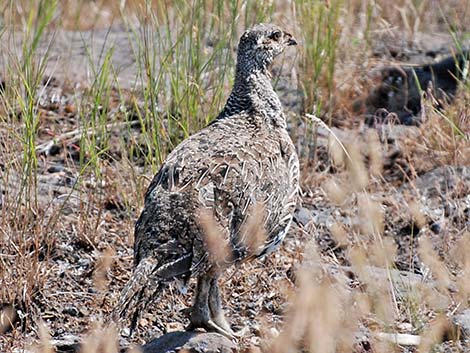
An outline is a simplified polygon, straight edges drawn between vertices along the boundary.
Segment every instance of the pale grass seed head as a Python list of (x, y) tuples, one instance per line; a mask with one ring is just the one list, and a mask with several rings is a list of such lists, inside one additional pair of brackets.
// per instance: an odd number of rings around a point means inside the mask
[(249, 215), (240, 230), (242, 242), (245, 247), (246, 247), (248, 254), (255, 255), (259, 254), (259, 250), (266, 241), (266, 232), (264, 227), (266, 216), (266, 212), (264, 203), (260, 202), (256, 202), (249, 210)]
[(366, 138), (369, 160), (369, 169), (372, 176), (378, 176), (382, 175), (383, 169), (383, 158), (382, 145), (379, 140), (378, 131), (371, 129), (367, 130)]
[(343, 205), (346, 201), (350, 195), (351, 190), (342, 185), (339, 180), (330, 179), (323, 183), (322, 188), (326, 194), (328, 198), (334, 205), (339, 206)]
[(114, 324), (108, 326), (103, 328), (100, 323), (96, 323), (86, 338), (83, 340), (81, 352), (84, 353), (114, 353), (119, 352), (118, 335), (116, 327)]
[(300, 269), (297, 274), (296, 277), (298, 281), (298, 290), (290, 302), (292, 303), (286, 314), (283, 329), (280, 334), (272, 343), (271, 348), (265, 352), (280, 353), (296, 352), (295, 348), (304, 335), (311, 315), (310, 311), (312, 298), (312, 294), (314, 286), (314, 282), (310, 272), (304, 269)]
[(346, 161), (348, 161), (348, 168), (350, 175), (350, 179), (353, 187), (355, 191), (363, 191), (367, 187), (369, 180), (368, 173), (364, 163), (362, 154), (358, 145), (356, 144), (350, 144), (348, 147), (348, 151), (350, 158)]
[(340, 144), (337, 138), (331, 134), (328, 137), (328, 150), (331, 158), (335, 166), (339, 168), (343, 168), (345, 165), (345, 159), (346, 157), (344, 149), (342, 144)]
[(462, 238), (458, 240), (454, 247), (450, 253), (451, 257), (455, 263), (460, 264), (461, 268), (461, 275), (456, 280), (456, 285), (458, 289), (457, 296), (461, 302), (469, 304), (468, 301), (470, 297), (470, 236), (470, 232), (465, 232), (462, 236)]
[(369, 252), (369, 258), (371, 265), (376, 266), (382, 268), (388, 268), (393, 265), (397, 252), (397, 246), (394, 240), (390, 237), (381, 237), (372, 242), (372, 243), (369, 247), (368, 254)]
[[(282, 331), (273, 341), (271, 346), (266, 352), (282, 353), (289, 352), (297, 352), (300, 343), (307, 352), (351, 352), (354, 340), (353, 333), (356, 329), (357, 320), (353, 319), (355, 311), (350, 306), (351, 300), (349, 291), (342, 284), (322, 271), (320, 266), (315, 266), (314, 262), (319, 263), (320, 257), (313, 241), (306, 248), (304, 259), (304, 264), (296, 274), (297, 289), (289, 300), (291, 304), (287, 312)], [(346, 317), (346, 311), (351, 321)]]
[[(310, 308), (309, 313), (310, 313), (309, 322), (306, 340), (310, 352), (315, 353), (329, 352), (333, 353), (337, 351), (337, 340), (344, 333), (342, 325), (344, 311), (343, 302), (344, 298), (341, 298), (341, 294), (345, 294), (338, 291), (339, 287), (333, 287), (330, 282), (326, 279), (312, 288)], [(342, 343), (347, 346), (346, 342)], [(353, 344), (349, 344), (350, 348)]]
[(413, 219), (416, 224), (421, 228), (425, 226), (426, 224), (426, 218), (423, 213), (421, 204), (416, 200), (413, 200), (410, 204), (410, 211)]
[(371, 309), (370, 313), (374, 313), (381, 322), (386, 325), (392, 324), (396, 316), (396, 308), (391, 298), (387, 281), (377, 281), (377, 277), (370, 271), (374, 271), (373, 267), (369, 266), (369, 259), (367, 249), (361, 246), (355, 246), (350, 249), (348, 258), (351, 263), (355, 273), (357, 274), (360, 281), (365, 284), (369, 303), (364, 302), (364, 308), (370, 305)]
[(255, 346), (251, 346), (253, 347), (250, 347), (246, 350), (242, 352), (244, 353), (263, 353), (263, 352), (260, 347)]
[(393, 343), (387, 341), (375, 339), (373, 342), (373, 350), (374, 352), (387, 353), (399, 353), (398, 346)]
[(312, 239), (306, 243), (302, 256), (303, 260), (302, 264), (303, 264), (302, 270), (305, 272), (309, 272), (311, 276), (318, 276), (321, 274), (320, 271), (321, 258), (318, 252), (318, 246), (314, 239)]
[(368, 294), (363, 292), (356, 291), (352, 293), (352, 301), (359, 317), (365, 317), (369, 316), (372, 310), (372, 305), (371, 300)]
[(304, 336), (308, 328), (312, 313), (310, 311), (312, 300), (312, 296), (317, 278), (320, 274), (319, 267), (314, 265), (319, 263), (320, 258), (317, 249), (316, 243), (312, 240), (306, 244), (306, 246), (303, 257), (304, 259), (303, 264), (296, 273), (297, 290), (290, 293), (289, 300), (291, 304), (287, 310), (282, 330), (280, 334), (272, 340), (270, 345), (263, 351), (271, 353), (292, 353), (296, 352), (296, 348), (298, 343)]
[(366, 235), (372, 235), (377, 236), (383, 233), (384, 227), (384, 216), (382, 206), (379, 202), (373, 200), (366, 194), (358, 194), (358, 199), (359, 219), (361, 223), (361, 231)]
[(93, 281), (96, 288), (100, 291), (104, 291), (106, 288), (108, 283), (107, 278), (107, 274), (113, 263), (113, 258), (115, 254), (114, 248), (107, 247), (103, 252), (99, 258), (96, 265), (95, 269), (93, 273)]
[(39, 337), (40, 341), (40, 345), (37, 350), (38, 353), (54, 353), (55, 351), (51, 343), (51, 337), (48, 329), (44, 322), (40, 322), (38, 325)]
[(423, 332), (420, 345), (418, 347), (418, 352), (423, 353), (428, 352), (432, 352), (434, 345), (442, 342), (442, 338), (445, 333), (449, 328), (449, 324), (448, 320), (444, 314), (441, 314), (434, 318), (431, 322), (428, 328)]
[(432, 271), (432, 275), (436, 278), (438, 287), (442, 293), (446, 293), (448, 289), (452, 282), (448, 271), (445, 264), (439, 259), (439, 256), (433, 248), (431, 241), (426, 237), (421, 237), (419, 241), (419, 245), (418, 252), (421, 259)]
[(212, 263), (220, 267), (225, 267), (225, 264), (231, 260), (232, 253), (228, 239), (229, 239), (227, 232), (216, 220), (212, 212), (208, 209), (204, 209), (199, 212), (199, 222), (203, 230), (204, 242)]
[(331, 234), (335, 240), (339, 247), (345, 247), (349, 245), (350, 243), (347, 232), (343, 225), (338, 222), (334, 222), (329, 228)]
[(364, 280), (367, 280), (368, 276), (366, 271), (366, 267), (368, 263), (368, 258), (364, 247), (356, 245), (349, 248), (348, 255), (348, 259), (352, 266), (354, 270), (359, 276), (360, 279), (364, 278)]
[(389, 327), (393, 325), (398, 318), (398, 309), (395, 304), (391, 295), (390, 288), (384, 283), (378, 283), (377, 281), (374, 283), (369, 282), (368, 291), (370, 299), (371, 297), (372, 308), (372, 312), (377, 319), (379, 323), (385, 327)]
[(445, 311), (449, 307), (450, 301), (449, 297), (443, 294), (435, 288), (428, 285), (424, 283), (419, 283), (415, 286), (416, 288), (416, 296), (418, 296), (421, 303), (425, 303), (428, 307), (437, 312), (441, 312)]

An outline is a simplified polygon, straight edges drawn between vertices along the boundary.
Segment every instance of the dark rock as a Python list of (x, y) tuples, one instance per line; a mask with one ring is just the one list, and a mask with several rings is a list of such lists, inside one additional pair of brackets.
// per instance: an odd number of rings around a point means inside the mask
[(72, 305), (68, 305), (66, 306), (65, 306), (62, 312), (64, 314), (69, 315), (75, 317), (81, 317), (84, 315), (80, 312), (81, 311), (74, 306)]
[(54, 165), (50, 167), (47, 170), (48, 173), (58, 173), (64, 170), (64, 166), (62, 165)]
[(54, 144), (50, 147), (49, 151), (49, 155), (52, 156), (58, 155), (61, 151), (61, 147), (59, 145), (55, 144)]
[(439, 234), (441, 231), (441, 227), (439, 223), (437, 222), (432, 222), (430, 225), (430, 227), (431, 231), (435, 234)]
[(396, 116), (401, 124), (408, 125), (419, 125), (420, 119), (415, 117), (420, 113), (422, 91), (426, 92), (429, 87), (433, 95), (439, 102), (437, 107), (442, 107), (442, 103), (452, 101), (457, 89), (459, 81), (462, 77), (462, 70), (469, 55), (468, 50), (453, 56), (448, 56), (440, 61), (416, 66), (404, 65), (383, 68), (380, 73), (380, 83), (372, 89), (365, 99), (359, 99), (354, 102), (352, 107), (355, 112), (362, 112), (366, 119), (366, 123), (373, 126), (376, 122), (383, 123), (389, 123), (390, 117)]
[(237, 351), (237, 348), (235, 344), (223, 335), (216, 333), (197, 332), (193, 331), (189, 332), (172, 332), (159, 337), (153, 340), (141, 347), (142, 353), (176, 353), (180, 351), (184, 351), (190, 353), (232, 353)]

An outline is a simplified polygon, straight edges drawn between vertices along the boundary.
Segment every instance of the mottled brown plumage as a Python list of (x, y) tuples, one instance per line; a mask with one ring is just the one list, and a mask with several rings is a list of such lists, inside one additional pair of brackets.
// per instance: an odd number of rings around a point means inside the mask
[[(276, 249), (288, 231), (297, 200), (299, 184), (299, 163), (294, 146), (286, 130), (286, 125), (280, 101), (271, 85), (268, 70), (274, 58), (288, 46), (297, 44), (292, 36), (273, 25), (262, 24), (254, 27), (243, 34), (238, 48), (235, 84), (225, 107), (216, 119), (207, 127), (185, 140), (172, 151), (151, 183), (145, 197), (145, 206), (135, 228), (135, 241), (134, 250), (136, 267), (132, 277), (124, 289), (114, 314), (115, 319), (126, 317), (133, 311), (133, 322), (144, 307), (163, 287), (166, 282), (175, 279), (187, 280), (190, 275), (198, 275), (198, 285), (190, 318), (193, 327), (201, 327), (228, 335), (232, 334), (230, 327), (224, 318), (217, 280), (224, 268), (248, 258), (265, 255)], [(226, 230), (227, 236), (221, 234), (220, 242), (228, 242), (231, 253), (223, 265), (212, 262), (205, 244), (200, 215), (202, 211), (209, 211), (221, 229)], [(255, 204), (263, 204), (265, 240), (255, 249), (249, 248), (247, 238), (252, 235), (242, 231)]]

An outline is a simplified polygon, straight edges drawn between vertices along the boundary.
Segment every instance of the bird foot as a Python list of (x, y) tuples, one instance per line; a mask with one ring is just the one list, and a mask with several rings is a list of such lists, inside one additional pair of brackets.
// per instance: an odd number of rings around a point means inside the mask
[(232, 339), (238, 335), (231, 329), (230, 325), (226, 319), (225, 318), (223, 314), (222, 315), (214, 316), (216, 317), (213, 316), (211, 321), (216, 324), (216, 325), (227, 333), (229, 334), (224, 334)]
[(190, 319), (191, 323), (189, 325), (185, 330), (193, 330), (197, 328), (203, 328), (207, 330), (207, 331), (216, 332), (225, 336), (231, 339), (235, 338), (237, 335), (234, 333), (225, 319), (224, 317), (219, 320), (214, 320), (207, 315), (193, 310), (190, 314)]

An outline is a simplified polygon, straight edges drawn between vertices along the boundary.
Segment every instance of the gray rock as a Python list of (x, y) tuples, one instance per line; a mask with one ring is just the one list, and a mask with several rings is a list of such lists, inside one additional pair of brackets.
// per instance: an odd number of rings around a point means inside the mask
[(82, 347), (81, 344), (81, 337), (72, 334), (66, 333), (61, 335), (57, 338), (50, 341), (51, 345), (55, 348), (56, 353), (76, 353), (80, 352)]
[(191, 353), (232, 353), (237, 352), (237, 346), (227, 338), (221, 334), (209, 332), (184, 332), (179, 331), (166, 334), (153, 340), (141, 347), (142, 353), (176, 353), (180, 351)]
[(463, 340), (467, 342), (468, 343), (470, 343), (470, 309), (467, 309), (462, 312), (461, 313), (454, 316), (453, 321), (454, 324), (460, 333)]
[(447, 193), (455, 188), (460, 181), (465, 183), (470, 182), (470, 167), (462, 166), (442, 166), (430, 171), (419, 177), (414, 182), (414, 186), (421, 194), (427, 198), (437, 197)]
[[(388, 286), (391, 280), (393, 285), (392, 287), (396, 296), (400, 298), (407, 295), (412, 289), (418, 286), (425, 286), (431, 289), (435, 287), (435, 283), (431, 280), (427, 280), (418, 274), (407, 271), (402, 271), (394, 269), (388, 269), (372, 266), (365, 266), (362, 270), (371, 281), (380, 285)], [(362, 279), (358, 275), (358, 268), (347, 266), (331, 265), (321, 266), (330, 273), (333, 277), (338, 278), (343, 274), (347, 274), (342, 278), (357, 278)], [(313, 261), (304, 261), (303, 265), (313, 269), (318, 268), (319, 264)], [(435, 296), (440, 296), (436, 291)]]
[(309, 222), (313, 220), (312, 213), (310, 210), (304, 207), (301, 207), (295, 211), (294, 216), (295, 221), (303, 226), (307, 225)]

